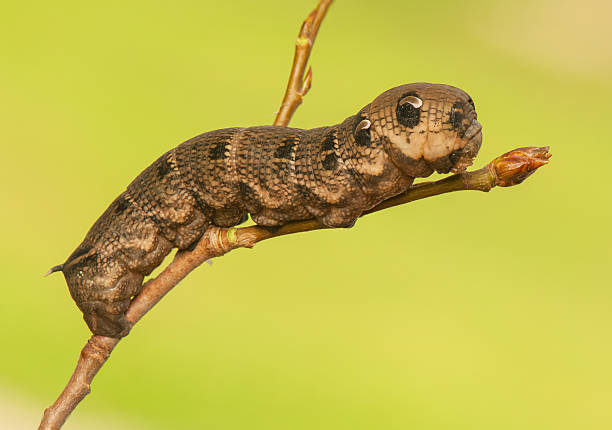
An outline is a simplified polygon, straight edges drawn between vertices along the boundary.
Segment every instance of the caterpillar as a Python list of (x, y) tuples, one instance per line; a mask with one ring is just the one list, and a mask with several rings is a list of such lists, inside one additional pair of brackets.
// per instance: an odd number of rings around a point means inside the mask
[(482, 136), (473, 101), (463, 90), (447, 85), (416, 83), (395, 87), (381, 94), (357, 113), (336, 125), (306, 130), (279, 126), (265, 126), (220, 129), (196, 136), (162, 155), (131, 182), (91, 227), (83, 241), (63, 264), (53, 267), (48, 273), (62, 271), (72, 297), (82, 312), (85, 322), (94, 334), (118, 338), (128, 335), (130, 327), (125, 315), (131, 299), (140, 292), (144, 277), (151, 273), (173, 248), (185, 249), (194, 244), (211, 224), (223, 227), (239, 225), (250, 216), (259, 226), (276, 227), (292, 221), (316, 218), (327, 227), (351, 227), (362, 213), (384, 200), (407, 190), (417, 177), (427, 177), (435, 171), (440, 173), (459, 172), (471, 164), (481, 145)]

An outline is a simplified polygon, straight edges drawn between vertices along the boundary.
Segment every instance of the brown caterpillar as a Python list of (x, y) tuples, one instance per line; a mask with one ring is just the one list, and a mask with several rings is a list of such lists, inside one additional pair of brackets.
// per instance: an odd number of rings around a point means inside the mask
[(362, 213), (382, 201), (409, 189), (415, 177), (425, 177), (436, 171), (442, 173), (462, 171), (471, 164), (481, 145), (482, 135), (472, 99), (463, 91), (450, 86), (419, 83), (400, 86), (386, 91), (357, 113), (337, 125), (307, 130), (275, 126), (221, 129), (196, 136), (164, 154), (138, 176), (112, 203), (91, 228), (83, 241), (62, 265), (56, 266), (48, 272), (63, 271), (71, 294), (93, 334), (122, 338), (131, 330), (125, 314), (131, 300), (141, 289), (143, 278), (159, 265), (172, 248), (186, 249), (196, 242), (210, 224), (226, 227), (242, 223), (249, 215), (258, 225), (274, 227), (296, 220), (316, 218), (329, 227), (351, 227)]

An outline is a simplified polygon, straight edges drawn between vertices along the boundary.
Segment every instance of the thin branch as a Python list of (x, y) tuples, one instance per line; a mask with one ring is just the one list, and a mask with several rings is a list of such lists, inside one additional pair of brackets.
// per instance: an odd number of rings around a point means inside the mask
[(306, 66), (313, 46), (321, 23), (324, 18), (327, 11), (333, 0), (320, 0), (319, 4), (310, 14), (303, 23), (296, 40), (294, 57), (291, 71), (283, 100), (280, 107), (273, 125), (287, 126), (292, 116), (297, 108), (302, 102), (302, 98), (306, 95), (310, 88), (312, 80), (312, 70), (310, 66), (305, 74)]

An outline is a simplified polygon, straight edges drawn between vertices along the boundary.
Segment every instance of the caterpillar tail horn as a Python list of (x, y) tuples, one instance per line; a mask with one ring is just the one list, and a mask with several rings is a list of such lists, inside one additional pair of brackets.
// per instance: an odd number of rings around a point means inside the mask
[(54, 266), (48, 270), (44, 276), (45, 277), (46, 277), (51, 274), (58, 271), (62, 271), (64, 266), (65, 265), (62, 264)]

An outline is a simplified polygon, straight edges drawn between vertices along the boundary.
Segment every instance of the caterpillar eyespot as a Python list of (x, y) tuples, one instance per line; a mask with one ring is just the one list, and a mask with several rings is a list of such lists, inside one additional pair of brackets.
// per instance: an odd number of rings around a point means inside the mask
[(422, 99), (415, 96), (414, 93), (402, 97), (397, 104), (396, 113), (398, 122), (403, 125), (410, 128), (416, 127), (419, 123), (421, 113), (420, 108), (423, 104)]
[(357, 145), (363, 147), (367, 147), (371, 146), (371, 137), (369, 129), (371, 125), (370, 121), (366, 119), (362, 119), (355, 128), (354, 137)]
[(416, 109), (420, 108), (423, 104), (423, 101), (419, 98), (415, 96), (408, 96), (399, 101), (399, 105), (403, 105), (407, 103), (411, 105)]
[[(49, 273), (62, 270), (71, 294), (93, 334), (123, 338), (131, 328), (125, 317), (131, 298), (140, 292), (143, 280), (173, 248), (186, 249), (195, 244), (210, 225), (228, 227), (241, 224), (249, 215), (258, 224), (272, 229), (292, 221), (315, 218), (328, 227), (350, 227), (363, 212), (382, 201), (407, 190), (415, 178), (429, 176), (433, 171), (447, 172), (451, 169), (462, 170), (478, 152), (482, 137), (474, 108), (466, 92), (450, 86), (421, 83), (403, 85), (386, 91), (357, 113), (339, 124), (307, 130), (287, 127), (267, 126), (215, 130), (196, 136), (164, 154), (133, 180), (92, 226), (82, 242), (63, 264), (53, 267)], [(420, 111), (425, 99), (438, 104), (437, 112)], [(433, 128), (440, 116), (454, 127)], [(422, 114), (432, 120), (420, 121)], [(459, 119), (458, 103), (463, 106)]]
[(365, 119), (358, 124), (355, 131), (357, 132), (361, 130), (366, 130), (370, 128), (371, 124), (371, 123), (369, 120)]

